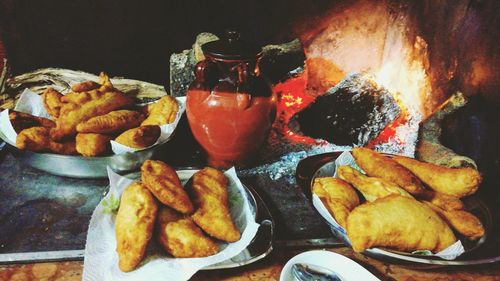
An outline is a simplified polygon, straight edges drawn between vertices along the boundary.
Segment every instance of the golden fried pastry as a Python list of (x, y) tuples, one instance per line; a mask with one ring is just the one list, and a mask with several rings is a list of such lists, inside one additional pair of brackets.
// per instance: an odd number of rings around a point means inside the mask
[(69, 155), (76, 154), (75, 142), (71, 141), (67, 142), (59, 143), (52, 141), (49, 136), (50, 129), (46, 127), (33, 127), (23, 130), (17, 135), (16, 140), (16, 147), (22, 150), (28, 150), (36, 152), (51, 152), (61, 154)]
[(412, 172), (430, 188), (437, 192), (460, 198), (475, 193), (479, 186), (482, 180), (480, 173), (476, 169), (470, 168), (448, 168), (429, 163), (422, 162), (414, 159), (400, 156), (396, 156), (394, 160)]
[(25, 113), (11, 110), (9, 113), (9, 119), (15, 131), (18, 133), (25, 129), (33, 127), (45, 127), (49, 128), (51, 127), (55, 127), (55, 123), (51, 120), (44, 118), (35, 116)]
[(23, 130), (17, 135), (16, 140), (16, 147), (22, 150), (28, 150), (36, 152), (49, 152), (49, 147), (48, 143), (50, 139), (49, 136), (49, 129), (45, 127), (31, 127)]
[(83, 81), (85, 82), (78, 83), (72, 86), (71, 89), (74, 92), (85, 92), (97, 89), (101, 87), (101, 85), (93, 81)]
[(423, 200), (427, 201), (440, 208), (446, 210), (460, 210), (464, 208), (464, 205), (462, 201), (458, 198), (448, 195), (432, 191), (433, 190), (428, 190), (427, 192), (418, 197), (419, 200)]
[(102, 134), (88, 133), (80, 133), (76, 135), (76, 149), (81, 155), (85, 156), (89, 156), (91, 157), (103, 155), (109, 153), (111, 147), (110, 143), (111, 137)]
[(440, 208), (429, 202), (423, 201), (431, 208), (453, 229), (466, 237), (470, 240), (476, 240), (484, 236), (485, 232), (484, 227), (478, 218), (471, 213), (463, 210), (451, 210), (451, 211)]
[(347, 183), (341, 179), (330, 177), (321, 177), (315, 179), (312, 188), (312, 192), (318, 196), (338, 223), (343, 227), (346, 228), (347, 224), (347, 217), (352, 210), (359, 205), (359, 198), (354, 189)]
[(170, 96), (164, 96), (156, 102), (148, 105), (148, 117), (142, 122), (141, 126), (148, 125), (160, 125), (172, 123), (175, 119), (177, 113), (179, 109), (178, 103), (176, 99)]
[(56, 119), (58, 118), (60, 114), (60, 110), (63, 104), (61, 100), (63, 96), (61, 93), (52, 88), (47, 88), (42, 95), (44, 106), (46, 110), (52, 118)]
[(141, 178), (144, 184), (160, 202), (182, 213), (187, 214), (192, 213), (194, 209), (188, 195), (184, 189), (175, 170), (168, 165), (160, 161), (146, 160), (141, 167)]
[(144, 119), (144, 116), (140, 113), (136, 111), (128, 110), (116, 110), (108, 113), (104, 115), (93, 117), (89, 119), (78, 124), (76, 128), (78, 133), (94, 133), (105, 134), (120, 133), (126, 130), (133, 128), (138, 127)]
[[(103, 115), (115, 110), (132, 106), (135, 103), (133, 99), (120, 92), (110, 92), (90, 94), (87, 92), (78, 94), (87, 95), (90, 99), (80, 104), (71, 103), (68, 105), (72, 109), (65, 109), (65, 104), (61, 109), (60, 116), (56, 122), (56, 127), (51, 132), (51, 137), (55, 140), (59, 140), (63, 138), (76, 135), (76, 125), (93, 117)], [(60, 99), (63, 100), (66, 96)]]
[(353, 148), (352, 152), (357, 164), (365, 173), (371, 177), (375, 177), (382, 178), (388, 181), (396, 184), (414, 196), (425, 192), (424, 186), (420, 180), (407, 169), (391, 159), (379, 153), (367, 148)]
[(398, 194), (402, 196), (413, 198), (408, 192), (401, 188), (397, 185), (382, 178), (373, 177), (369, 177), (363, 174), (350, 166), (340, 166), (337, 170), (337, 176), (341, 179), (349, 183), (362, 193), (366, 200), (372, 202), (379, 198), (383, 198), (392, 194)]
[(135, 182), (126, 188), (121, 195), (120, 206), (116, 218), (115, 227), (117, 243), (117, 251), (119, 258), (119, 268), (126, 273), (136, 268), (142, 259), (144, 255), (147, 244), (151, 238), (155, 220), (157, 213), (157, 204), (151, 194), (141, 183)]
[(124, 145), (134, 148), (144, 148), (153, 145), (157, 140), (161, 134), (161, 130), (159, 126), (155, 125), (145, 125), (147, 126), (142, 126), (128, 130), (119, 135), (115, 140), (117, 142)]
[(229, 206), (228, 191), (228, 178), (220, 171), (214, 168), (206, 167), (193, 175), (189, 188), (191, 189), (194, 195), (196, 204), (198, 208), (192, 216), (195, 223), (208, 234), (213, 237), (226, 242), (234, 242), (240, 240), (241, 233), (232, 220)]
[(219, 247), (215, 242), (205, 235), (199, 227), (194, 223), (190, 217), (186, 217), (168, 207), (163, 207), (158, 213), (158, 223), (157, 236), (160, 243), (166, 251), (175, 257), (182, 258), (211, 256), (219, 251)]
[(49, 139), (48, 146), (49, 144), (49, 151), (53, 153), (67, 155), (73, 155), (77, 154), (76, 144), (75, 141), (71, 140), (62, 142), (56, 142)]
[(369, 248), (378, 246), (391, 248), (403, 251), (410, 252), (418, 250), (429, 250), (435, 253), (444, 249), (456, 242), (457, 240), (453, 232), (443, 220), (428, 206), (413, 199), (399, 195), (394, 194), (359, 206), (352, 211), (348, 218), (347, 227), (347, 233), (355, 252), (361, 252)]

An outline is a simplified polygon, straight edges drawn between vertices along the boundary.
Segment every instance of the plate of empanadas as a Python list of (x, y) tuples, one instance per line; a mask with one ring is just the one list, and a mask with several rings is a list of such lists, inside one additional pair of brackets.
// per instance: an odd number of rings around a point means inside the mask
[[(161, 161), (147, 160), (142, 164), (140, 173), (123, 177), (109, 170), (110, 184), (110, 191), (97, 207), (92, 216), (89, 228), (85, 253), (84, 280), (138, 280), (133, 278), (157, 280), (188, 280), (197, 270), (235, 267), (255, 261), (267, 255), (271, 249), (272, 231), (272, 221), (264, 221), (258, 213), (263, 213), (265, 207), (260, 206), (253, 193), (241, 183), (236, 174), (234, 168), (224, 171), (208, 167), (197, 170), (175, 170), (167, 164)], [(249, 249), (256, 242), (262, 246), (267, 243), (268, 247), (257, 255)], [(262, 241), (263, 232), (270, 230), (269, 241)]]
[(136, 97), (118, 90), (104, 72), (97, 79), (75, 83), (62, 93), (50, 86), (41, 93), (35, 93), (26, 88), (20, 96), (14, 109), (2, 111), (0, 115), (0, 137), (18, 149), (16, 154), (21, 160), (34, 167), (58, 175), (85, 178), (106, 177), (106, 165), (119, 172), (134, 170), (145, 160), (150, 158), (155, 147), (166, 142), (170, 139), (185, 108), (184, 99), (165, 95), (148, 104), (138, 104)]
[(322, 162), (312, 176), (309, 185), (311, 189), (313, 205), (325, 219), (336, 236), (356, 251), (379, 257), (431, 264), (464, 264), (461, 255), (468, 255), (481, 247), (487, 239), (492, 223), (491, 215), (484, 203), (473, 195), (478, 189), (482, 181), (480, 173), (475, 168), (447, 168), (401, 156), (382, 154), (367, 148), (355, 148), (350, 152), (345, 152)]

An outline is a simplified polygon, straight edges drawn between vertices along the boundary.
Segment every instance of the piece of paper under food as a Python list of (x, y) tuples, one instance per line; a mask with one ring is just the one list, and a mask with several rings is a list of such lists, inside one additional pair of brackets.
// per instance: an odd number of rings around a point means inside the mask
[[(17, 102), (14, 110), (45, 118), (52, 119), (44, 107), (43, 100), (41, 96), (27, 89), (25, 89)], [(160, 136), (154, 144), (144, 149), (167, 142), (171, 137), (186, 108), (186, 97), (177, 97), (176, 99), (179, 104), (179, 109), (173, 123), (160, 126), (161, 130)], [(13, 128), (8, 115), (10, 110), (6, 109), (0, 113), (0, 133), (5, 137), (2, 137), (6, 142), (13, 146), (15, 146), (17, 134)], [(118, 143), (112, 140), (111, 145), (114, 154), (119, 154), (127, 152), (132, 152), (143, 149), (132, 148)]]
[[(329, 224), (333, 232), (346, 243), (351, 246), (351, 243), (344, 228), (338, 224), (331, 214), (328, 211), (326, 207), (321, 200), (317, 195), (313, 194), (313, 205), (320, 214)], [(453, 260), (465, 252), (464, 248), (460, 240), (459, 240), (445, 249), (436, 254), (424, 255), (422, 256), (436, 256), (448, 260)], [(336, 165), (334, 178), (336, 175), (337, 167), (347, 165), (359, 170), (362, 171), (355, 163), (355, 159), (349, 151), (345, 151), (336, 159), (335, 163)], [(378, 252), (384, 252), (386, 251), (378, 248), (372, 248), (371, 250)]]
[[(253, 239), (260, 225), (256, 223), (251, 211), (247, 200), (241, 200), (241, 203), (231, 202), (231, 215), (242, 232), (241, 240), (233, 243), (220, 243), (222, 251), (212, 256), (203, 258), (176, 258), (170, 257), (155, 243), (154, 238), (150, 241), (145, 258), (135, 270), (127, 273), (121, 272), (118, 266), (118, 256), (116, 252), (115, 221), (116, 214), (106, 214), (103, 202), (112, 198), (110, 197), (120, 198), (121, 194), (126, 187), (135, 181), (121, 176), (115, 173), (108, 166), (108, 174), (110, 181), (110, 189), (108, 193), (101, 201), (94, 211), (90, 221), (85, 250), (83, 278), (84, 281), (92, 281), (135, 280), (139, 281), (148, 280), (187, 280), (200, 269), (218, 263), (236, 256), (245, 249)], [(244, 188), (237, 176), (234, 167), (224, 173), (231, 180), (228, 187), (230, 198), (246, 198)]]

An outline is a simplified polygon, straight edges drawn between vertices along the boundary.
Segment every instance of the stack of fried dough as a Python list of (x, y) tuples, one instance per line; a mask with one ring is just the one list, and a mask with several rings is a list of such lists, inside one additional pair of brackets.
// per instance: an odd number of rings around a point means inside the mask
[[(464, 205), (460, 198), (470, 195), (476, 192), (482, 179), (478, 171), (472, 168), (447, 168), (401, 156), (388, 157), (367, 148), (354, 148), (352, 152), (357, 165), (367, 174), (364, 174), (350, 166), (341, 166), (337, 168), (337, 178), (316, 178), (311, 191), (318, 196), (338, 223), (345, 229), (355, 251), (360, 252), (373, 247), (386, 247), (408, 252), (419, 250), (429, 250), (436, 253), (457, 242), (456, 233), (470, 240), (477, 240), (485, 234), (485, 229), (477, 217), (464, 209)], [(364, 197), (365, 202), (361, 204), (357, 191)]]
[(15, 111), (10, 112), (9, 117), (12, 124), (17, 133), (16, 145), (19, 149), (37, 152), (45, 152), (68, 155), (99, 156), (111, 154), (110, 140), (114, 140), (119, 143), (137, 149), (148, 147), (156, 142), (161, 133), (160, 125), (172, 123), (179, 109), (177, 101), (170, 96), (166, 96), (144, 108), (138, 108), (135, 104), (134, 99), (114, 88), (107, 74), (101, 73), (99, 77), (99, 83), (88, 81), (73, 85), (70, 93), (64, 95), (49, 87), (42, 95), (45, 109), (53, 119), (51, 120)]
[(147, 160), (141, 167), (141, 181), (132, 184), (126, 188), (122, 194), (119, 209), (117, 214), (115, 227), (119, 260), (119, 268), (125, 272), (131, 271), (136, 268), (143, 258), (149, 240), (154, 236), (167, 253), (177, 258), (198, 257), (205, 257), (215, 254), (220, 250), (216, 240), (227, 242), (234, 242), (240, 239), (241, 233), (231, 218), (228, 194), (228, 178), (219, 170), (207, 167), (195, 173), (188, 183), (185, 190), (175, 170), (166, 164), (160, 161)]

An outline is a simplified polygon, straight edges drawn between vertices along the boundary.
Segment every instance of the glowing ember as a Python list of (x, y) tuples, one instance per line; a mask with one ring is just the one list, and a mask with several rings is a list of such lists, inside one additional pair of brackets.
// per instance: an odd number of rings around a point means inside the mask
[(274, 86), (274, 91), (278, 97), (277, 108), (277, 113), (278, 119), (273, 126), (287, 139), (296, 142), (311, 144), (315, 144), (319, 142), (312, 138), (296, 134), (289, 129), (288, 124), (292, 116), (306, 107), (312, 102), (313, 102), (315, 98), (306, 92), (307, 78), (307, 74), (303, 72), (300, 76), (290, 79)]

